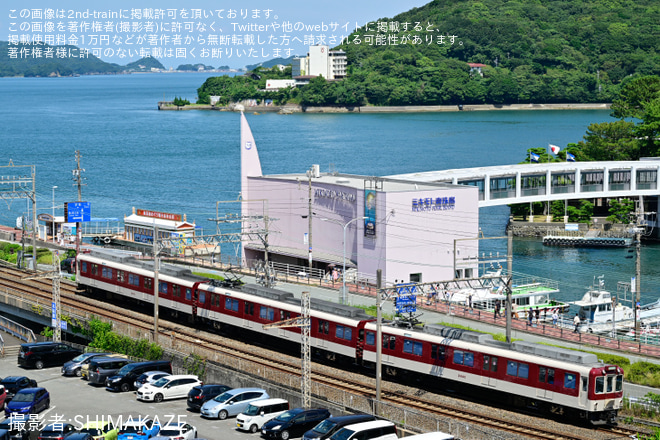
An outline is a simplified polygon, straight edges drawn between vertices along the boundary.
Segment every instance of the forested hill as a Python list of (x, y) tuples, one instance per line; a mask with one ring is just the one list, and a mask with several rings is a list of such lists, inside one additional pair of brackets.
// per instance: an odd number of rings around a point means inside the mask
[[(630, 75), (660, 74), (660, 3), (656, 0), (559, 0), (527, 1), (484, 0), (478, 1), (436, 0), (426, 5), (390, 18), (375, 20), (369, 26), (350, 36), (348, 43), (339, 47), (347, 52), (350, 72), (361, 77), (369, 103), (376, 104), (485, 102), (496, 103), (531, 102), (608, 102), (612, 100), (623, 80)], [(467, 63), (480, 63), (489, 66), (482, 69), (483, 76), (470, 74)], [(456, 36), (452, 45), (446, 36), (443, 44), (438, 44), (440, 35)], [(413, 30), (418, 22), (423, 31)], [(398, 22), (399, 29), (390, 30)]]
[(75, 46), (52, 46), (45, 44), (38, 45), (24, 44), (10, 45), (5, 41), (0, 41), (0, 77), (22, 76), (27, 77), (51, 77), (93, 74), (108, 74), (137, 71), (149, 71), (153, 68), (164, 70), (163, 64), (152, 58), (143, 58), (126, 66), (108, 63), (90, 54), (84, 57), (80, 57), (80, 49)]

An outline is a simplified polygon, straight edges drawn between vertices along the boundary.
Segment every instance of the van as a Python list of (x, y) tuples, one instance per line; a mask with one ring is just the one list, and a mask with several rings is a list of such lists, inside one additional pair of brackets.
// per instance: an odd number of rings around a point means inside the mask
[(123, 367), (131, 362), (129, 359), (123, 359), (102, 357), (93, 359), (89, 364), (88, 371), (89, 382), (93, 384), (104, 385), (108, 377), (112, 376)]
[(159, 361), (153, 361), (137, 362), (126, 365), (119, 370), (116, 374), (108, 378), (106, 382), (106, 388), (109, 390), (127, 392), (135, 389), (134, 384), (137, 378), (142, 374), (149, 371), (162, 371), (172, 374), (172, 367), (170, 361), (163, 360)]
[(20, 345), (20, 350), (18, 354), (18, 365), (24, 367), (33, 367), (37, 369), (41, 369), (46, 366), (61, 365), (81, 354), (83, 352), (67, 344), (56, 342), (41, 342), (39, 343), (28, 343)]
[(322, 421), (313, 428), (305, 433), (302, 438), (305, 440), (323, 440), (327, 439), (340, 429), (346, 426), (369, 421), (375, 421), (377, 417), (367, 414), (354, 414), (350, 415), (331, 417)]
[(224, 421), (228, 416), (236, 416), (246, 410), (248, 405), (254, 401), (271, 398), (265, 390), (257, 388), (237, 388), (228, 391), (204, 403), (200, 410), (201, 416), (208, 418), (217, 418)]
[(405, 437), (406, 440), (454, 440), (455, 436), (438, 431), (436, 432), (432, 432), (414, 435)]
[(332, 440), (398, 440), (396, 427), (392, 422), (381, 420), (377, 421), (365, 422), (346, 426), (338, 431), (329, 438)]
[(289, 409), (289, 402), (284, 399), (274, 398), (276, 399), (267, 399), (255, 401), (249, 404), (245, 411), (241, 413), (237, 416), (237, 429), (254, 433), (259, 431), (264, 423), (276, 417)]
[[(80, 370), (80, 376), (82, 380), (88, 381), (89, 379), (89, 363), (85, 363), (87, 364), (83, 364)], [(121, 354), (107, 354), (102, 357), (111, 358), (128, 359), (128, 356)]]

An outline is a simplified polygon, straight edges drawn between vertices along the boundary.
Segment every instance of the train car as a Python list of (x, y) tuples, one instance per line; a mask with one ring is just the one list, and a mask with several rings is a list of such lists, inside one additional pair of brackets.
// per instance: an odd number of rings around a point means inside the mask
[[(532, 407), (548, 413), (565, 414), (594, 422), (599, 421), (613, 422), (622, 404), (623, 370), (617, 366), (600, 364), (595, 355), (522, 342), (509, 344), (493, 340), (491, 335), (428, 324), (422, 330), (383, 325), (382, 362), (384, 374), (393, 377), (400, 375), (421, 375), (434, 377), (453, 388), (468, 388), (479, 393), (496, 394), (516, 406)], [(214, 285), (212, 281), (175, 266), (163, 265), (159, 272), (159, 305), (173, 316), (232, 332), (239, 331), (250, 338), (279, 346), (284, 342), (299, 344), (300, 328), (278, 328), (264, 329), (262, 325), (300, 316), (300, 301), (290, 293), (255, 285), (233, 287)], [(376, 322), (360, 309), (311, 298), (311, 348), (317, 354), (333, 360), (347, 360), (373, 369), (376, 362)], [(153, 305), (153, 263), (104, 252), (94, 251), (80, 256), (81, 272), (78, 277), (79, 284), (91, 293), (113, 294)]]
[[(506, 399), (510, 405), (537, 408), (542, 411), (595, 422), (602, 421), (612, 423), (622, 405), (623, 393), (623, 371), (619, 366), (600, 364), (596, 355), (520, 341), (509, 343), (494, 340), (492, 335), (435, 325), (427, 325), (422, 329), (412, 329), (393, 327), (383, 327), (382, 363), (385, 374), (394, 375), (413, 372), (436, 377), (462, 387), (468, 387), (478, 395), (497, 393), (498, 400)], [(376, 324), (368, 323), (365, 327), (366, 334), (362, 361), (372, 364), (376, 362)]]

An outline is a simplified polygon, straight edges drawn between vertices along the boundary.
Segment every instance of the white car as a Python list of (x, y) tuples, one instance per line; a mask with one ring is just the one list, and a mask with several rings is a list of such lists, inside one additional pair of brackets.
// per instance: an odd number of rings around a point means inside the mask
[(178, 423), (171, 423), (166, 425), (162, 427), (157, 437), (152, 437), (151, 440), (189, 440), (196, 439), (197, 435), (197, 429), (193, 426), (187, 423), (180, 422)]
[(170, 375), (162, 378), (153, 383), (143, 385), (136, 393), (137, 400), (159, 402), (166, 399), (186, 398), (189, 392), (193, 387), (203, 385), (196, 375)]
[(160, 371), (149, 371), (138, 376), (134, 383), (134, 389), (137, 390), (144, 385), (148, 383), (152, 383), (163, 377), (172, 375), (166, 372)]

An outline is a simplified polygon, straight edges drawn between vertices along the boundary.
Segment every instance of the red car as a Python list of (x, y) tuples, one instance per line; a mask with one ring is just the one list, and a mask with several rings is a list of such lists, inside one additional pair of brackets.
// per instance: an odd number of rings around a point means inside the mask
[(7, 393), (4, 386), (2, 385), (0, 385), (0, 408), (3, 408), (6, 399)]

